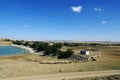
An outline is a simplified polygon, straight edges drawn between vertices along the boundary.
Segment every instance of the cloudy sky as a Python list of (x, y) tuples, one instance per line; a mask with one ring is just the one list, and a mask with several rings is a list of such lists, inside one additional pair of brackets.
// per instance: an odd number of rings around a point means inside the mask
[(120, 41), (120, 0), (0, 0), (0, 38), (20, 39), (29, 40), (71, 40), (90, 41)]

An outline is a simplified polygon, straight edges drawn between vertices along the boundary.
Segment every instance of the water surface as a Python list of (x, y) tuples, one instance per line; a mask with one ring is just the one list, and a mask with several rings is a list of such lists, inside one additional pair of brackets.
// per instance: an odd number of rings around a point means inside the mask
[(0, 46), (0, 56), (7, 55), (17, 54), (21, 54), (25, 53), (25, 50), (24, 49), (11, 46)]

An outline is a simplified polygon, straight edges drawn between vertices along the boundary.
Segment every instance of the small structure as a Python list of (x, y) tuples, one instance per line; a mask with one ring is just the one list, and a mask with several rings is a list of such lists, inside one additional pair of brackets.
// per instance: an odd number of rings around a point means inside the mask
[(85, 51), (87, 50), (83, 51), (80, 51), (80, 54), (83, 55), (89, 55), (89, 51)]

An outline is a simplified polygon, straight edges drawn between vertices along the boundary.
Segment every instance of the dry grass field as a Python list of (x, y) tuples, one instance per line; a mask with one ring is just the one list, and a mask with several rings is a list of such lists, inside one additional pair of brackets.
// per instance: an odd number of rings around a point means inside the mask
[[(48, 74), (63, 73), (77, 72), (88, 71), (106, 70), (120, 70), (120, 46), (114, 47), (115, 46), (111, 46), (107, 47), (97, 47), (99, 53), (101, 53), (101, 57), (96, 59), (98, 60), (96, 61), (91, 61), (85, 62), (81, 61), (77, 62), (74, 62), (70, 64), (39, 64), (38, 62), (28, 61), (28, 59), (40, 60), (51, 61), (56, 61), (57, 59), (56, 57), (52, 57), (46, 56), (48, 57), (44, 56), (45, 57), (32, 54), (27, 53), (25, 54), (20, 55), (6, 56), (1, 56), (0, 59), (0, 78), (16, 77), (31, 76), (36, 76)], [(76, 54), (81, 50), (84, 48), (95, 48), (93, 47), (74, 47), (72, 48), (76, 53)]]
[(7, 46), (11, 44), (11, 42), (0, 40), (0, 45), (5, 46)]

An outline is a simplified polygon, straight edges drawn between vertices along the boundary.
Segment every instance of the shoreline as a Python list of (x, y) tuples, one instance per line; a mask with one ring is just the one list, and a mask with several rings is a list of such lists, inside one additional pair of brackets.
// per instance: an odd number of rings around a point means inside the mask
[(35, 53), (35, 52), (32, 48), (21, 45), (10, 44), (12, 45), (10, 46), (12, 46), (24, 49), (27, 50), (25, 52), (29, 51), (27, 52), (31, 53)]
[[(24, 49), (26, 51), (23, 53), (29, 53), (37, 55), (43, 55), (43, 51), (41, 52), (34, 52), (36, 51), (32, 49), (32, 48), (21, 45), (9, 44), (11, 45), (5, 45), (7, 46), (11, 46)], [(11, 56), (11, 55), (2, 55), (5, 56)], [(15, 55), (16, 54), (12, 54), (12, 56)], [(0, 46), (4, 46), (2, 45), (0, 45)]]

